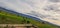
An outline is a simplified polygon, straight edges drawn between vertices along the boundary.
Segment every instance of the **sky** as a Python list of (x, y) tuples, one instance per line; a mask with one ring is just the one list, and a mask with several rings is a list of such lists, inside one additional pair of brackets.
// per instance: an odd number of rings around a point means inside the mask
[(55, 1), (57, 0), (0, 0), (0, 7), (3, 7), (10, 10), (17, 11), (15, 12), (26, 14), (31, 16), (36, 17), (42, 20), (55, 24), (60, 26), (60, 0)]

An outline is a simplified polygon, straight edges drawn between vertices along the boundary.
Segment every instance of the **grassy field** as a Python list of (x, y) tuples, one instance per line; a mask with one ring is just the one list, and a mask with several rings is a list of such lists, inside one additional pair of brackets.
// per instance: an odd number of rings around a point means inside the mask
[(38, 26), (38, 28), (58, 28), (58, 27), (50, 24), (39, 22), (35, 20), (34, 20), (31, 18), (26, 17), (22, 16), (17, 16), (19, 15), (9, 13), (5, 11), (0, 11), (0, 24), (21, 24), (25, 23), (23, 24), (28, 23), (28, 21), (32, 24)]

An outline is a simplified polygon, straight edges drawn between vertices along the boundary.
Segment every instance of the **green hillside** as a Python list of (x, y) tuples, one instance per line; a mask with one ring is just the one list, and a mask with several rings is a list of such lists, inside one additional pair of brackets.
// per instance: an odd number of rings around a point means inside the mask
[(5, 11), (0, 11), (0, 24), (25, 24), (30, 23), (34, 25), (38, 26), (38, 28), (59, 28), (57, 26), (51, 25), (43, 22), (39, 22), (34, 20), (31, 18), (26, 17), (22, 16), (17, 16), (19, 15), (9, 13)]

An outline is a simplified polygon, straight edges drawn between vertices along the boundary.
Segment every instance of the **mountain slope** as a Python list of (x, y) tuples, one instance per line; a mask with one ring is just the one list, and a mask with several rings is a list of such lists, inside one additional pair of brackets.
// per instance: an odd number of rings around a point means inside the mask
[(24, 24), (22, 23), (26, 24), (28, 21), (32, 24), (38, 26), (38, 28), (58, 28), (58, 26), (55, 26), (42, 21), (38, 22), (39, 21), (34, 20), (31, 18), (26, 17), (21, 15), (22, 16), (19, 15), (10, 13), (6, 11), (0, 9), (0, 24)]

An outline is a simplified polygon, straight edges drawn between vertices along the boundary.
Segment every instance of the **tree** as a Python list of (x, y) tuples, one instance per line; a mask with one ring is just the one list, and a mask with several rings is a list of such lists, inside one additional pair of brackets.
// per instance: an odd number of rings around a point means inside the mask
[(22, 21), (22, 24), (26, 23), (26, 20), (24, 18)]
[(29, 22), (31, 21), (27, 21), (27, 24), (31, 23)]

